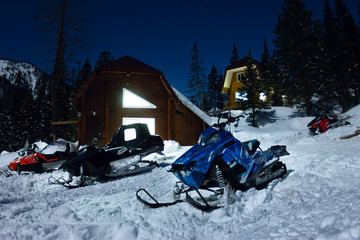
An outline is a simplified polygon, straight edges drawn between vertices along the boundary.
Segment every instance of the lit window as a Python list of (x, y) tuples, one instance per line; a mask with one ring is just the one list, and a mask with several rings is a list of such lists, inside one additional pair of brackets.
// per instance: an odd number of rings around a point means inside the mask
[(146, 108), (155, 109), (156, 107), (155, 105), (146, 100), (132, 92), (125, 88), (123, 88), (123, 100), (122, 102), (123, 108)]
[(247, 101), (248, 100), (247, 97), (247, 93), (245, 92), (246, 93), (239, 92), (235, 92), (235, 98), (236, 100), (240, 100)]
[(266, 96), (265, 93), (261, 92), (260, 95), (259, 99), (262, 101), (265, 101), (266, 100)]
[(150, 134), (155, 135), (155, 118), (142, 118), (128, 117), (124, 117), (123, 120), (123, 125), (127, 125), (137, 123), (144, 123), (148, 125), (148, 127)]
[(237, 73), (237, 82), (245, 81), (247, 79), (244, 73), (245, 72), (240, 72), (242, 73)]

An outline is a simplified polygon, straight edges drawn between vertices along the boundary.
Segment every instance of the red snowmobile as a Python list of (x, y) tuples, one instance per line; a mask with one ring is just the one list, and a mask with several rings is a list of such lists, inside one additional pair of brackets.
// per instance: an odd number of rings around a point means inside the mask
[(10, 171), (24, 172), (41, 173), (46, 172), (50, 172), (56, 169), (64, 162), (72, 157), (76, 156), (77, 152), (76, 153), (77, 148), (74, 144), (66, 141), (62, 139), (58, 139), (57, 141), (51, 143), (44, 147), (41, 151), (37, 152), (34, 150), (32, 154), (20, 157), (9, 163), (8, 169), (3, 169), (2, 172), (4, 175), (8, 176), (12, 175)]
[(349, 117), (340, 118), (336, 115), (332, 116), (320, 115), (316, 117), (306, 126), (309, 128), (310, 134), (315, 135), (317, 134), (326, 132), (327, 130), (331, 128), (335, 128), (339, 126), (344, 125), (350, 124), (350, 123), (346, 121)]

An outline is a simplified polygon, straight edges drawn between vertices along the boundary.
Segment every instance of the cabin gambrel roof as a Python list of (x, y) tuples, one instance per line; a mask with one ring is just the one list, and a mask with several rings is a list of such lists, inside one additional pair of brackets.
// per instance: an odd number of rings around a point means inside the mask
[[(155, 119), (155, 123), (156, 127), (155, 131), (165, 139), (170, 139), (175, 140), (183, 144), (192, 144), (197, 141), (198, 136), (205, 127), (211, 125), (214, 120), (198, 108), (178, 91), (170, 86), (163, 72), (129, 56), (125, 56), (96, 68), (81, 88), (73, 100), (73, 105), (79, 113), (79, 140), (89, 142), (89, 136), (94, 134), (92, 129), (99, 129), (102, 133), (103, 139), (109, 139), (116, 126), (121, 123), (124, 119), (129, 118)], [(128, 107), (123, 105), (124, 101), (124, 91), (129, 91), (157, 107), (151, 109), (147, 108)], [(95, 124), (101, 127), (92, 127)]]
[[(248, 64), (249, 60), (249, 57), (247, 56), (237, 61), (226, 68), (225, 73), (223, 85), (223, 88), (230, 88), (232, 79), (233, 79), (233, 73), (238, 72), (239, 72), (241, 68), (246, 68)], [(261, 62), (255, 61), (257, 60), (252, 59), (252, 61), (258, 71), (259, 76), (261, 79), (261, 72), (263, 67)]]
[(186, 101), (184, 96), (173, 88), (169, 83), (162, 71), (152, 67), (149, 65), (129, 56), (126, 56), (110, 62), (99, 67), (95, 69), (88, 79), (81, 88), (76, 96), (74, 97), (73, 102), (74, 106), (78, 109), (77, 107), (79, 103), (81, 96), (94, 79), (94, 75), (104, 72), (126, 73), (131, 74), (144, 74), (160, 76), (161, 79), (167, 90), (169, 95), (173, 98), (176, 103), (184, 106), (188, 108), (209, 125), (211, 125), (213, 121), (208, 115), (203, 112), (195, 105), (191, 101)]

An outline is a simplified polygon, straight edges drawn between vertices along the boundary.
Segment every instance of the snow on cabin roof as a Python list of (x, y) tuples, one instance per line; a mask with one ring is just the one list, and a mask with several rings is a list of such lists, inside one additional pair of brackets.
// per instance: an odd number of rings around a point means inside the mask
[(181, 102), (193, 112), (207, 124), (210, 126), (214, 124), (213, 119), (200, 109), (187, 98), (181, 93), (176, 89), (173, 86), (172, 88), (173, 90), (176, 95)]

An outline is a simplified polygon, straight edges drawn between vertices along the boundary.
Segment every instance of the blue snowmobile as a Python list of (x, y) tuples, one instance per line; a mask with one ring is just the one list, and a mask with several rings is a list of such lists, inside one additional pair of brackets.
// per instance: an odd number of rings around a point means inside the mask
[[(197, 208), (205, 211), (209, 211), (218, 208), (219, 199), (225, 197), (229, 192), (239, 190), (244, 191), (250, 188), (263, 189), (272, 181), (279, 178), (284, 177), (287, 173), (286, 165), (278, 159), (282, 156), (289, 155), (284, 145), (279, 145), (273, 146), (264, 151), (260, 147), (260, 142), (256, 139), (245, 142), (241, 142), (232, 135), (231, 132), (225, 129), (227, 125), (236, 121), (242, 116), (228, 118), (226, 122), (218, 123), (205, 130), (201, 135), (197, 144), (191, 148), (176, 160), (174, 162), (169, 170), (181, 181), (175, 188), (174, 192), (176, 200), (166, 203), (160, 203), (144, 189), (139, 189), (136, 194), (139, 201), (153, 208), (172, 205), (178, 202), (186, 201)], [(186, 193), (186, 199), (182, 201), (179, 197), (181, 193)], [(210, 192), (212, 196), (205, 196)]]

